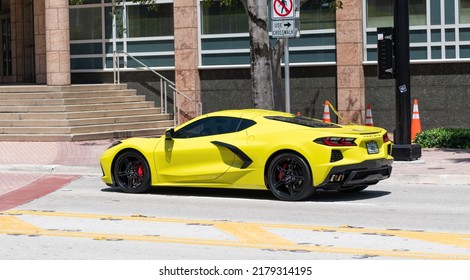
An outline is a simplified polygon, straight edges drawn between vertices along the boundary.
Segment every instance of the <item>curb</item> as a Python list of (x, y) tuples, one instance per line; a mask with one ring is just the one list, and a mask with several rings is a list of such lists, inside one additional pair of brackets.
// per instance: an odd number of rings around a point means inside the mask
[(25, 173), (29, 174), (33, 173), (44, 174), (70, 175), (93, 176), (102, 176), (101, 170), (99, 166), (77, 166), (55, 165), (50, 165), (28, 164), (4, 164), (0, 166), (0, 173)]
[(383, 181), (382, 182), (402, 184), (427, 184), (450, 185), (470, 185), (470, 175), (452, 175), (448, 174), (436, 175), (425, 174), (407, 175), (393, 174), (390, 178)]

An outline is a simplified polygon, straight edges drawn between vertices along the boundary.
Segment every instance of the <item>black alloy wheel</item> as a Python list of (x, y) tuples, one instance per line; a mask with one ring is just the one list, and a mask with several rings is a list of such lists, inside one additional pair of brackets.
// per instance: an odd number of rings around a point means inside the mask
[(314, 188), (312, 182), (312, 175), (309, 166), (303, 158), (293, 153), (284, 153), (275, 157), (269, 164), (267, 172), (267, 186), (278, 199), (288, 201), (295, 201), (307, 199), (309, 197), (314, 194)]
[(150, 188), (150, 171), (149, 166), (145, 158), (139, 153), (135, 151), (125, 151), (117, 157), (113, 169), (113, 177), (115, 181), (115, 185), (123, 191), (127, 193), (140, 193), (148, 191)]

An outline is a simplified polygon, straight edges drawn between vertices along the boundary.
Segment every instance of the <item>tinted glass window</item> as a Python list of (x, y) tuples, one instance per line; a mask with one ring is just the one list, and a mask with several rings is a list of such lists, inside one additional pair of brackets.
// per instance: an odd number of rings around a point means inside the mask
[(309, 127), (319, 127), (323, 128), (330, 127), (340, 127), (336, 125), (331, 123), (326, 123), (319, 120), (306, 117), (289, 117), (275, 116), (273, 117), (265, 117), (268, 119), (295, 124), (296, 124)]
[(218, 4), (211, 5), (207, 7), (202, 6), (202, 34), (211, 34), (234, 33), (241, 33), (248, 32), (248, 21), (246, 13), (242, 3), (237, 0), (233, 5), (227, 6), (222, 6)]
[(173, 24), (174, 26), (173, 15), (173, 4), (159, 4), (156, 10), (149, 9), (149, 6), (145, 5), (128, 6), (128, 37), (141, 37), (164, 36), (172, 36), (174, 31)]
[(101, 12), (101, 8), (90, 8), (74, 9), (70, 9), (69, 13), (70, 31), (70, 39), (73, 40), (101, 39), (102, 35), (102, 27)]
[(223, 134), (236, 132), (247, 128), (255, 124), (255, 122), (250, 120), (243, 119), (230, 117), (209, 117), (198, 121), (188, 125), (182, 128), (175, 132), (175, 138), (189, 138), (207, 136), (219, 134)]

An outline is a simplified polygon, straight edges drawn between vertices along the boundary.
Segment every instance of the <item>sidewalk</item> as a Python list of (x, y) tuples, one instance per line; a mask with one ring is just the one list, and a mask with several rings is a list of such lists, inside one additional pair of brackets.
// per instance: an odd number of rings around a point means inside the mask
[(83, 142), (0, 142), (0, 175), (2, 179), (0, 182), (0, 196), (33, 184), (48, 175), (74, 175), (81, 176), (85, 175), (100, 176), (102, 174), (99, 162), (99, 158), (103, 152), (114, 140), (99, 140), (101, 141)]
[[(104, 151), (114, 140), (101, 140), (86, 142), (0, 142), (0, 187), (0, 196), (19, 189), (31, 184), (47, 175), (101, 176), (101, 171), (99, 163), (99, 158)], [(407, 183), (452, 185), (457, 184), (470, 186), (470, 150), (438, 149), (422, 149), (422, 159), (408, 162), (394, 162), (391, 178), (384, 182)]]

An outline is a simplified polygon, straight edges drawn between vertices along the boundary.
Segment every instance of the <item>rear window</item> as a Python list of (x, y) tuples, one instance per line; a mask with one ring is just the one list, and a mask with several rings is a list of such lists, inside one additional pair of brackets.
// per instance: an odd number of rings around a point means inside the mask
[(287, 117), (281, 116), (268, 116), (264, 118), (268, 119), (278, 121), (295, 124), (314, 128), (335, 128), (339, 127), (338, 125), (330, 123), (323, 122), (319, 120), (302, 116), (298, 117), (298, 116)]

